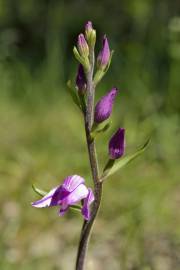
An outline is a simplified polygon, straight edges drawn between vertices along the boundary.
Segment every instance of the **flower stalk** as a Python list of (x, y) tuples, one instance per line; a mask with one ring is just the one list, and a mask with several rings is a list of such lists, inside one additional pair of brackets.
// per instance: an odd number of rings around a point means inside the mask
[(42, 190), (33, 186), (34, 191), (43, 198), (32, 203), (32, 206), (38, 208), (59, 206), (59, 216), (63, 216), (70, 209), (74, 209), (82, 214), (84, 221), (81, 231), (76, 262), (76, 270), (85, 270), (85, 261), (90, 235), (100, 207), (104, 180), (143, 153), (149, 143), (149, 140), (133, 154), (123, 157), (125, 150), (125, 128), (119, 128), (109, 141), (108, 151), (109, 153), (109, 158), (101, 175), (99, 172), (95, 140), (97, 134), (101, 134), (111, 127), (111, 116), (115, 98), (118, 92), (116, 87), (112, 88), (106, 95), (102, 97), (94, 107), (95, 91), (96, 87), (108, 70), (111, 62), (113, 51), (110, 51), (108, 40), (104, 35), (102, 49), (97, 58), (96, 70), (94, 73), (95, 63), (94, 49), (96, 40), (96, 31), (93, 27), (91, 22), (88, 22), (85, 27), (85, 33), (78, 36), (77, 46), (73, 50), (75, 58), (79, 61), (79, 66), (76, 78), (75, 87), (72, 86), (71, 81), (67, 83), (72, 100), (82, 112), (84, 119), (84, 124), (88, 154), (93, 182), (93, 189), (86, 187), (84, 178), (78, 175), (72, 175), (68, 176), (64, 179), (63, 183), (53, 188), (48, 193)]
[(93, 204), (91, 213), (91, 217), (89, 221), (84, 221), (81, 232), (80, 239), (77, 256), (76, 265), (76, 270), (83, 270), (84, 268), (85, 259), (91, 230), (98, 212), (100, 206), (102, 193), (102, 182), (99, 181), (99, 175), (98, 162), (96, 152), (96, 148), (94, 139), (92, 139), (91, 134), (91, 130), (93, 125), (94, 117), (94, 102), (95, 88), (93, 83), (94, 63), (94, 48), (90, 46), (89, 56), (90, 64), (90, 68), (88, 72), (86, 72), (87, 88), (87, 105), (86, 110), (84, 116), (85, 129), (88, 152), (93, 181), (94, 185), (94, 194), (95, 200)]

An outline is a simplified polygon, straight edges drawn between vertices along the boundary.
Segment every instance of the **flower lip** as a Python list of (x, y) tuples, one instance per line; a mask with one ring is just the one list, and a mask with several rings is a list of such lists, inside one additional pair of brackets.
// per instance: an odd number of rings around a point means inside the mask
[(49, 192), (41, 199), (30, 204), (33, 206), (39, 208), (45, 207), (49, 207), (51, 205), (52, 197), (58, 188), (58, 187), (53, 188), (50, 192)]
[(112, 137), (109, 142), (109, 154), (110, 158), (114, 160), (114, 159), (118, 159), (119, 158), (124, 154), (125, 148), (125, 129), (123, 128), (119, 128), (117, 131)]

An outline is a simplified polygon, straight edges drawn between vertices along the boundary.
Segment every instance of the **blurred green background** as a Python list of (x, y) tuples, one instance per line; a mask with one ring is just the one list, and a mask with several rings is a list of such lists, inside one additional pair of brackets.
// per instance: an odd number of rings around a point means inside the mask
[(40, 0), (0, 0), (0, 205), (0, 270), (64, 269), (73, 269), (77, 246), (82, 220), (79, 214), (70, 211), (63, 219), (57, 216), (58, 209), (33, 209), (29, 203), (39, 197), (31, 189), (32, 183), (47, 190), (60, 183), (66, 175), (81, 174), (91, 186), (91, 180), (85, 142), (82, 117), (67, 94), (66, 82), (70, 78), (74, 81), (77, 65), (71, 52), (78, 33), (83, 32), (85, 21), (92, 20), (97, 31), (97, 53), (101, 45), (102, 35), (106, 33), (115, 52), (110, 70), (97, 89), (97, 99), (113, 86), (117, 86), (121, 90), (113, 113), (113, 125), (111, 130), (97, 140), (101, 169), (107, 160), (107, 143), (111, 135), (118, 126), (126, 128), (127, 153), (131, 153), (152, 133), (152, 140), (150, 146), (145, 154), (106, 182), (101, 210), (94, 229), (88, 255), (87, 270), (102, 270), (180, 270), (180, 217), (179, 213), (180, 195), (179, 169), (180, 145), (180, 4), (178, 0), (165, 0), (161, 1), (147, 0), (76, 1)]

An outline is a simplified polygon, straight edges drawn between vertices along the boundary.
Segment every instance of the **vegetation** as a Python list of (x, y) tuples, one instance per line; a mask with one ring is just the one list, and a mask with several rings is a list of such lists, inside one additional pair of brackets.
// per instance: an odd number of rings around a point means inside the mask
[[(103, 80), (103, 85), (97, 88), (97, 98), (116, 84), (121, 91), (117, 99), (112, 129), (99, 139), (98, 150), (102, 167), (107, 159), (105, 149), (112, 130), (116, 131), (116, 123), (121, 123), (127, 132), (127, 153), (133, 152), (135, 145), (140, 145), (151, 133), (152, 141), (146, 153), (119, 173), (113, 175), (111, 180), (106, 182), (104, 190), (102, 207), (95, 225), (89, 252), (88, 269), (139, 270), (178, 270), (180, 261), (180, 225), (179, 206), (180, 186), (179, 182), (180, 130), (179, 120), (180, 56), (180, 18), (177, 17), (179, 5), (178, 1), (134, 1), (92, 1), (88, 4), (82, 1), (6, 1), (0, 0), (0, 8), (0, 134), (0, 199), (1, 207), (0, 230), (1, 234), (0, 249), (0, 269), (6, 270), (59, 269), (73, 269), (79, 232), (80, 232), (81, 216), (73, 212), (68, 213), (64, 218), (58, 218), (55, 213), (59, 209), (36, 211), (29, 203), (37, 198), (31, 187), (32, 183), (47, 190), (61, 182), (70, 172), (75, 174), (81, 171), (81, 175), (90, 183), (90, 177), (87, 163), (84, 132), (78, 109), (74, 106), (66, 93), (67, 89), (66, 84), (67, 80), (75, 76), (76, 64), (70, 56), (73, 42), (70, 37), (76, 36), (82, 24), (89, 19), (93, 21), (100, 34), (104, 28), (112, 41), (111, 47), (117, 53), (108, 75)], [(83, 14), (79, 14), (80, 9)]]

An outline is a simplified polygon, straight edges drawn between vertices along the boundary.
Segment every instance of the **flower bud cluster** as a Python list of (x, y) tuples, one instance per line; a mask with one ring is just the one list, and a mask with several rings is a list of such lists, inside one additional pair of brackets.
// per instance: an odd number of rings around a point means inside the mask
[[(95, 137), (92, 136), (93, 128), (98, 130), (94, 130), (94, 134), (95, 134), (101, 131), (105, 132), (105, 131), (110, 125), (108, 121), (111, 116), (115, 99), (119, 91), (115, 86), (103, 96), (100, 99), (94, 107), (94, 93), (96, 85), (100, 81), (107, 71), (111, 62), (112, 52), (110, 51), (109, 44), (107, 37), (104, 35), (101, 49), (97, 57), (96, 64), (96, 72), (94, 76), (94, 50), (96, 39), (96, 31), (93, 27), (90, 21), (85, 26), (85, 33), (78, 34), (77, 45), (73, 50), (75, 56), (79, 63), (75, 84), (77, 91), (70, 91), (71, 95), (74, 101), (83, 112), (85, 120), (88, 115), (88, 102), (91, 102), (90, 107), (93, 108), (90, 115), (94, 121), (94, 125), (86, 130), (87, 140), (87, 144), (93, 141)], [(62, 184), (52, 189), (39, 200), (32, 203), (32, 206), (37, 208), (59, 206), (59, 215), (62, 216), (67, 212), (69, 208), (75, 207), (80, 210), (85, 220), (91, 220), (91, 211), (90, 207), (95, 199), (92, 189), (86, 186), (84, 178), (78, 175), (72, 175), (65, 178)], [(125, 146), (125, 128), (118, 128), (117, 132), (113, 135), (109, 141), (109, 158), (108, 167), (114, 164), (115, 160), (120, 158), (124, 154)], [(88, 123), (85, 122), (85, 128)], [(86, 98), (86, 94), (90, 99)], [(90, 84), (89, 88), (86, 87)]]
[[(116, 97), (119, 91), (116, 87), (113, 87), (107, 94), (100, 98), (95, 107), (94, 112), (94, 124), (96, 127), (101, 124), (105, 121), (109, 119), (112, 113), (113, 108)], [(92, 27), (92, 22), (88, 21), (85, 26), (85, 35), (81, 33), (78, 37), (77, 47), (79, 55), (85, 59), (89, 59), (90, 53), (93, 51), (94, 54), (94, 48), (96, 40), (96, 30)], [(94, 78), (94, 84), (96, 85), (102, 78), (106, 72), (110, 64), (111, 60), (112, 53), (110, 50), (108, 39), (104, 34), (102, 42), (102, 47), (97, 57), (96, 64), (97, 69)], [(111, 160), (115, 160), (119, 158), (124, 154), (125, 146), (125, 129), (119, 128), (115, 134), (112, 137), (109, 142), (109, 157)], [(87, 81), (86, 80), (86, 75), (87, 69), (85, 65), (79, 60), (80, 64), (78, 68), (76, 79), (76, 86), (79, 93), (84, 95), (86, 92)]]

